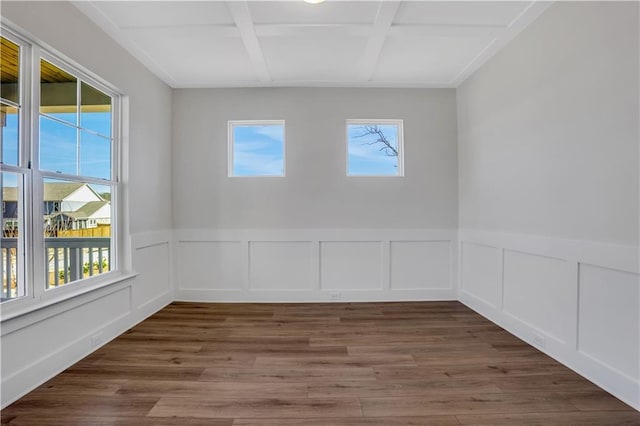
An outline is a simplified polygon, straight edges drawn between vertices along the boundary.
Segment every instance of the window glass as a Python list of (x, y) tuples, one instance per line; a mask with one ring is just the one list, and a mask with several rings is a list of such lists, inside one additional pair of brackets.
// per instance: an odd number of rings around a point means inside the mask
[(79, 174), (79, 165), (78, 161), (79, 145), (77, 142), (77, 129), (69, 124), (60, 122), (44, 116), (40, 116), (40, 169), (60, 173), (71, 174), (75, 175)]
[(2, 185), (1, 199), (2, 203), (2, 240), (0, 246), (1, 255), (0, 274), (2, 278), (2, 287), (0, 298), (2, 302), (23, 296), (25, 292), (24, 285), (24, 280), (22, 276), (24, 253), (24, 232), (24, 179), (22, 174), (10, 172), (1, 172), (0, 178)]
[(230, 148), (231, 154), (230, 169), (230, 176), (284, 176), (284, 121), (266, 122), (255, 121), (253, 122), (230, 122)]
[(83, 82), (81, 84), (81, 127), (106, 137), (111, 137), (111, 110), (111, 97)]
[(104, 179), (110, 179), (111, 175), (111, 139), (110, 139), (82, 130), (80, 136), (80, 161), (78, 175), (89, 176)]
[(373, 121), (349, 120), (347, 124), (348, 166), (347, 175), (375, 176), (402, 176), (402, 122), (398, 120), (379, 120)]
[(14, 103), (19, 104), (20, 90), (20, 47), (16, 44), (4, 37), (0, 37), (0, 79), (1, 83), (0, 90), (0, 97)]
[[(41, 64), (41, 81), (40, 156), (40, 169), (59, 173), (103, 179), (111, 179), (112, 143), (111, 135), (112, 121), (112, 98), (108, 95), (71, 75), (65, 71), (43, 60)], [(80, 87), (80, 110), (77, 104), (77, 92)], [(80, 119), (78, 123), (78, 111), (80, 111)]]
[(77, 125), (78, 121), (77, 78), (43, 59), (41, 60), (40, 79), (40, 110), (41, 114), (46, 114), (58, 120), (64, 121), (73, 125)]
[(19, 109), (15, 107), (0, 103), (0, 143), (2, 148), (1, 155), (1, 163), (10, 165), (17, 166), (19, 161)]
[(111, 229), (112, 219), (111, 198), (112, 188), (107, 185), (96, 185), (85, 182), (54, 179), (44, 179), (43, 185), (44, 193), (44, 214), (43, 218), (45, 243), (46, 288), (48, 289), (107, 272), (111, 269)]

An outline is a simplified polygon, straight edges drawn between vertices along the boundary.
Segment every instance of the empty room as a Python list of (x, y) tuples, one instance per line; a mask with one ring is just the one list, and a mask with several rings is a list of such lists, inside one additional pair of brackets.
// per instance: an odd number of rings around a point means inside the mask
[(24, 1), (1, 1), (0, 112), (2, 208), (0, 332), (1, 424), (18, 425), (398, 426), (417, 425), (640, 425), (640, 181), (640, 3), (635, 1), (379, 1), (302, 0), (280, 1)]

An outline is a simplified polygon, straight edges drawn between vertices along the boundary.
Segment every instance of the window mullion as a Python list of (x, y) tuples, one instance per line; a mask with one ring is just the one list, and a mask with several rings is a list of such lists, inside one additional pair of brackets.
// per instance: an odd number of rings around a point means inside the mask
[(20, 96), (21, 108), (19, 142), (20, 166), (25, 170), (23, 180), (24, 190), (22, 206), (23, 210), (23, 230), (20, 234), (19, 244), (22, 244), (23, 250), (21, 261), (21, 269), (23, 273), (22, 282), (25, 298), (35, 298), (33, 275), (33, 246), (31, 238), (34, 234), (33, 223), (33, 216), (32, 183), (33, 179), (31, 167), (33, 124), (32, 108), (33, 104), (32, 94), (33, 64), (34, 47), (24, 44), (22, 50), (20, 59), (21, 67), (21, 79)]
[(27, 256), (31, 261), (29, 266), (31, 273), (29, 283), (35, 298), (40, 298), (45, 292), (46, 275), (44, 266), (46, 256), (42, 218), (44, 214), (44, 198), (43, 179), (39, 171), (40, 162), (39, 157), (40, 115), (40, 58), (42, 53), (39, 47), (34, 46), (32, 51), (30, 68), (31, 72), (31, 114), (32, 119), (30, 145), (30, 183), (31, 195), (29, 199), (31, 203), (30, 234), (30, 244), (26, 244), (29, 251)]

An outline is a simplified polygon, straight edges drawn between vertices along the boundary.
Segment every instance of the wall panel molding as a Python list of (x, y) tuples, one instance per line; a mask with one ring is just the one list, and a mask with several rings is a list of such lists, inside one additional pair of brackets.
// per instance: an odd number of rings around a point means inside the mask
[[(241, 302), (279, 301), (284, 302), (345, 301), (450, 300), (456, 300), (457, 231), (449, 229), (338, 229), (235, 229), (231, 230), (175, 230), (176, 269), (179, 273), (176, 296), (177, 300)], [(223, 243), (237, 244), (240, 248), (235, 258), (225, 262), (207, 261), (198, 250)], [(207, 270), (212, 263), (216, 265), (215, 271)], [(232, 284), (226, 277), (236, 277)]]
[[(136, 273), (126, 280), (91, 291), (78, 296), (2, 323), (2, 381), (1, 404), (3, 408), (88, 355), (171, 302), (174, 297), (174, 282), (172, 266), (172, 232), (166, 230), (131, 235), (132, 267)], [(22, 356), (30, 353), (34, 356)], [(50, 341), (55, 338), (55, 345)]]
[[(638, 247), (633, 246), (479, 230), (459, 230), (461, 251), (459, 300), (485, 317), (574, 370), (636, 409), (640, 409), (640, 373), (637, 361), (640, 357), (640, 283)], [(505, 303), (490, 303), (498, 297)], [(493, 251), (491, 256), (486, 255), (487, 250)], [(487, 270), (493, 272), (489, 274), (480, 273)]]

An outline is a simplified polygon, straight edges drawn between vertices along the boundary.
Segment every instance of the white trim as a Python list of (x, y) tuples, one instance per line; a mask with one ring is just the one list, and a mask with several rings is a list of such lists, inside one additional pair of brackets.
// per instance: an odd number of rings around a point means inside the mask
[(140, 47), (121, 31), (118, 26), (90, 1), (80, 1), (77, 0), (69, 2), (78, 9), (135, 58), (140, 61), (143, 65), (155, 75), (169, 86), (173, 88), (177, 87), (176, 83), (172, 76), (162, 67), (156, 62)]
[[(286, 177), (286, 124), (285, 120), (277, 120), (229, 120), (227, 125), (228, 129), (227, 145), (228, 157), (228, 172), (227, 176), (231, 178), (277, 178)], [(283, 130), (282, 135), (282, 174), (264, 175), (259, 174), (249, 175), (234, 175), (234, 154), (235, 148), (234, 133), (234, 129), (236, 126), (247, 127), (253, 126), (257, 127), (262, 126), (275, 126), (277, 125), (281, 125)]]
[(377, 15), (373, 24), (373, 28), (367, 42), (361, 61), (362, 65), (359, 75), (359, 80), (366, 81), (370, 81), (375, 71), (385, 42), (400, 4), (400, 1), (385, 1), (380, 3)]
[(226, 1), (226, 3), (231, 15), (239, 32), (245, 48), (253, 67), (253, 69), (260, 81), (267, 82), (272, 80), (255, 30), (248, 3), (244, 0)]
[(459, 229), (460, 242), (473, 243), (495, 247), (507, 247), (512, 250), (587, 264), (634, 273), (640, 273), (639, 260), (639, 247), (632, 245), (600, 242), (595, 241), (560, 238), (547, 236), (498, 231), (471, 229)]
[[(403, 177), (405, 176), (404, 163), (404, 130), (403, 119), (347, 119), (345, 124), (346, 144), (346, 177), (366, 177), (393, 178)], [(396, 126), (398, 130), (397, 139), (397, 149), (398, 153), (397, 158), (397, 174), (393, 175), (389, 174), (350, 174), (349, 157), (349, 125), (364, 125), (392, 125)]]
[[(48, 293), (52, 291), (47, 289), (43, 295), (35, 299), (17, 299), (6, 302), (2, 307), (0, 321), (4, 330), (4, 322), (33, 313), (52, 306), (56, 306), (64, 302), (104, 288), (109, 287), (132, 278), (136, 276), (136, 273), (119, 273), (113, 272), (73, 282), (57, 288), (56, 290), (63, 290), (54, 294)], [(18, 300), (25, 300), (20, 306), (12, 304)], [(7, 303), (12, 305), (5, 306)], [(15, 306), (19, 307), (12, 309)]]
[(514, 38), (523, 31), (526, 27), (532, 23), (550, 6), (555, 2), (553, 1), (544, 1), (536, 0), (531, 2), (527, 8), (518, 16), (514, 19), (503, 29), (495, 29), (494, 39), (477, 55), (448, 83), (449, 87), (457, 88), (468, 78), (472, 75), (494, 56)]
[[(369, 290), (355, 291), (351, 290), (343, 291), (288, 291), (280, 290), (266, 291), (246, 290), (240, 291), (224, 290), (179, 289), (176, 294), (176, 301), (192, 302), (225, 303), (313, 303), (320, 302), (324, 303), (377, 302), (429, 301), (457, 301), (456, 293), (453, 289), (397, 290)], [(335, 293), (339, 293), (339, 299), (333, 298)]]
[[(490, 320), (593, 382), (634, 408), (640, 411), (640, 379), (632, 377), (632, 373), (621, 371), (620, 366), (597, 359), (580, 349), (578, 339), (579, 325), (580, 276), (579, 272), (581, 265), (591, 266), (615, 273), (640, 274), (638, 254), (640, 248), (636, 245), (608, 243), (488, 230), (462, 229), (458, 233), (461, 257), (458, 263), (459, 273), (459, 300), (469, 307)], [(562, 337), (556, 336), (555, 330), (542, 330), (540, 325), (512, 307), (505, 306), (503, 302), (498, 305), (494, 305), (486, 301), (482, 294), (477, 294), (477, 289), (469, 288), (467, 281), (474, 278), (463, 276), (463, 268), (469, 254), (464, 248), (467, 243), (500, 251), (500, 262), (494, 266), (500, 269), (500, 273), (495, 279), (499, 281), (492, 283), (500, 289), (500, 300), (504, 301), (505, 287), (505, 252), (515, 252), (540, 258), (553, 259), (564, 263), (567, 274), (562, 280), (565, 290), (570, 296), (564, 311), (566, 328), (561, 324), (557, 324), (564, 329)], [(543, 337), (543, 344), (536, 340), (537, 335)], [(520, 280), (518, 276), (512, 276), (510, 280)], [(549, 295), (549, 300), (553, 300), (554, 295)]]
[(264, 229), (259, 228), (213, 229), (190, 228), (174, 230), (174, 238), (176, 242), (223, 241), (259, 241), (263, 242), (280, 241), (294, 242), (299, 241), (379, 241), (383, 240), (404, 241), (455, 241), (457, 237), (457, 230), (453, 228), (432, 229), (424, 228), (382, 228), (378, 229), (364, 228), (360, 229), (354, 228), (328, 228), (324, 229), (316, 228)]
[[(26, 196), (32, 189), (32, 173), (29, 163), (31, 148), (30, 142), (32, 121), (30, 112), (32, 103), (30, 84), (31, 80), (32, 46), (29, 40), (3, 21), (0, 35), (19, 46), (19, 70), (18, 103), (3, 101), (17, 107), (19, 113), (18, 136), (18, 156), (16, 166), (0, 164), (0, 172), (9, 172), (15, 174), (22, 183), (18, 185), (17, 199), (19, 235), (17, 241), (17, 264), (16, 268), (17, 280), (17, 301), (33, 298), (32, 271), (31, 265), (26, 261), (34, 247), (26, 243), (33, 234), (32, 223), (32, 200)], [(21, 302), (12, 304), (16, 306)]]

